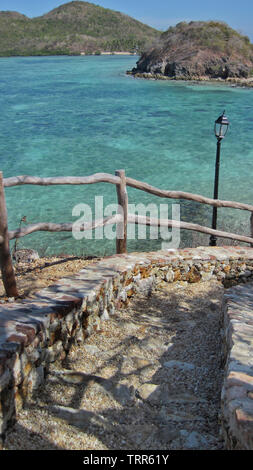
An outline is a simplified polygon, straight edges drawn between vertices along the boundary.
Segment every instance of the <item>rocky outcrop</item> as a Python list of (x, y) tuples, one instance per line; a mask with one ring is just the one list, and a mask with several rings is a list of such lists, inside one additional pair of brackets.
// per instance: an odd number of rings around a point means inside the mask
[(30, 249), (21, 249), (16, 251), (15, 251), (12, 256), (14, 260), (18, 263), (20, 262), (23, 263), (29, 263), (37, 259), (39, 259), (39, 255), (37, 251)]
[(190, 22), (189, 24), (185, 23), (180, 23), (175, 27), (162, 34), (159, 41), (146, 51), (143, 54), (137, 63), (137, 67), (132, 70), (132, 74), (150, 74), (153, 76), (160, 76), (177, 79), (194, 79), (205, 78), (216, 79), (241, 78), (245, 79), (251, 77), (253, 70), (253, 46), (250, 42), (248, 37), (239, 34), (224, 23), (214, 22)]

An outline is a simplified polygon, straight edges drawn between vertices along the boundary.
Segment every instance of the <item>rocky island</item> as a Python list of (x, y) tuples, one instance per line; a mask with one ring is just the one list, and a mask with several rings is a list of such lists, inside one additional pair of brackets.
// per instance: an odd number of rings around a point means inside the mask
[(160, 36), (160, 32), (149, 26), (144, 24), (125, 14), (98, 6), (89, 2), (79, 1), (73, 1), (62, 5), (39, 17), (30, 18), (17, 12), (9, 11), (0, 11), (0, 57), (17, 56), (23, 56), (74, 55), (81, 55), (122, 52), (139, 53), (147, 43), (152, 43), (155, 38)]
[(211, 21), (207, 22), (201, 21), (191, 21), (190, 23), (182, 22), (162, 33), (159, 39), (154, 42), (152, 46), (146, 49), (141, 56), (135, 68), (129, 72), (135, 76), (147, 78), (166, 79), (193, 80), (209, 80), (215, 79), (243, 83), (253, 86), (253, 46), (247, 36), (243, 36), (223, 22)]

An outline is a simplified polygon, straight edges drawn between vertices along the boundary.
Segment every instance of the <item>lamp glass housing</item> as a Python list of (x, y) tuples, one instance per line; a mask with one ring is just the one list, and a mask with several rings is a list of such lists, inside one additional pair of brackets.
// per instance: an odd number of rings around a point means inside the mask
[(224, 111), (223, 113), (215, 122), (215, 127), (214, 132), (215, 130), (215, 135), (217, 138), (218, 139), (223, 139), (225, 136), (228, 130), (229, 122), (227, 118), (224, 114)]

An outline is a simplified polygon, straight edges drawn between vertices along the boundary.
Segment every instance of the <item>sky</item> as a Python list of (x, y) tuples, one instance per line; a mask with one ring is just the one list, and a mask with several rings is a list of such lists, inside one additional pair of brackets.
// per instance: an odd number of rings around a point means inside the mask
[[(224, 21), (232, 27), (243, 34), (248, 35), (253, 43), (253, 0), (170, 0), (94, 0), (94, 4), (98, 5), (125, 13), (137, 19), (142, 22), (161, 30), (165, 30), (181, 21), (202, 20), (217, 20)], [(24, 14), (29, 17), (40, 16), (61, 5), (68, 2), (64, 0), (0, 0), (0, 10), (6, 10), (17, 11)]]

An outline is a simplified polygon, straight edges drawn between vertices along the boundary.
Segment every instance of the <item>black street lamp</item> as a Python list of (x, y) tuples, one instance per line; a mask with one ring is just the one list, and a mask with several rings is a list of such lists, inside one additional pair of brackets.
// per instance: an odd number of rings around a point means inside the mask
[[(217, 141), (216, 164), (215, 170), (214, 193), (213, 199), (218, 199), (218, 189), (219, 177), (220, 155), (220, 149), (222, 140), (225, 136), (228, 130), (229, 122), (226, 116), (225, 117), (225, 110), (222, 115), (215, 121), (215, 126), (214, 130)], [(217, 222), (217, 207), (213, 207), (212, 229), (216, 230)], [(215, 235), (211, 235), (210, 238), (209, 246), (216, 246), (216, 242), (217, 238)]]

